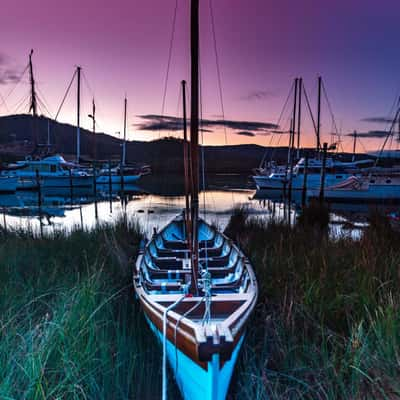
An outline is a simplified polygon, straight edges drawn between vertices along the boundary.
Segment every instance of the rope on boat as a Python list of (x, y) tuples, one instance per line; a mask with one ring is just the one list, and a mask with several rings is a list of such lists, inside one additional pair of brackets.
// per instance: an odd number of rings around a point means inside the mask
[(167, 400), (167, 357), (166, 353), (167, 335), (167, 316), (168, 312), (178, 305), (186, 296), (187, 295), (183, 295), (179, 298), (172, 304), (164, 310), (163, 317), (163, 347), (162, 380), (162, 400)]
[(212, 285), (212, 278), (211, 273), (207, 270), (205, 270), (202, 274), (202, 278), (201, 280), (203, 284), (204, 297), (205, 301), (205, 310), (202, 322), (202, 325), (209, 323), (211, 316), (211, 301), (212, 297), (211, 293)]
[(175, 325), (174, 335), (175, 355), (175, 374), (177, 374), (178, 366), (178, 352), (176, 344), (177, 342), (177, 330), (180, 323), (187, 316), (198, 307), (199, 307), (205, 298), (206, 297), (202, 297), (198, 302), (187, 311), (183, 314), (180, 316)]

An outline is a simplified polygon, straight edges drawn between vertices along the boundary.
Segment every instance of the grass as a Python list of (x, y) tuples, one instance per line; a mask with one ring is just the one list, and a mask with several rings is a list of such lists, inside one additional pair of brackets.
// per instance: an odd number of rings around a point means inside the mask
[[(251, 322), (231, 386), (229, 399), (400, 399), (400, 298), (399, 293), (400, 235), (383, 219), (375, 215), (359, 240), (329, 238), (326, 223), (317, 224), (319, 210), (311, 210), (294, 226), (249, 218), (244, 210), (236, 210), (226, 232), (239, 243), (254, 265), (259, 283), (259, 300)], [(134, 298), (131, 280), (132, 266), (142, 235), (139, 227), (134, 223), (122, 220), (114, 225), (102, 225), (91, 231), (77, 229), (68, 234), (61, 232), (38, 237), (33, 232), (13, 231), (0, 231), (0, 399), (159, 399), (161, 391), (161, 354)], [(179, 399), (175, 385), (169, 384), (170, 398)]]
[[(399, 291), (400, 275), (400, 234), (392, 229), (388, 222), (376, 215), (359, 241), (346, 238), (334, 240), (321, 230), (321, 226), (316, 227), (313, 218), (303, 219), (294, 228), (282, 223), (266, 223), (258, 219), (248, 218), (244, 210), (236, 210), (227, 231), (237, 240), (254, 265), (259, 283), (259, 300), (253, 321), (250, 325), (235, 383), (235, 399), (400, 399), (400, 295)], [(308, 216), (316, 211), (308, 211)]]
[(131, 279), (133, 258), (136, 253), (141, 236), (139, 226), (122, 220), (113, 226), (101, 226), (90, 232), (77, 229), (70, 234), (60, 232), (40, 238), (31, 232), (14, 231), (0, 234), (0, 280), (2, 284), (0, 295), (0, 399), (155, 399), (160, 397), (160, 353), (153, 351), (153, 339), (134, 300)]

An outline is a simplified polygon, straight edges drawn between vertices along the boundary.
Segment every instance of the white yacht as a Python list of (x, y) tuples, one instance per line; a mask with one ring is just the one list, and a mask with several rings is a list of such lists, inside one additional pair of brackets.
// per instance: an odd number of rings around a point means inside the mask
[[(324, 190), (324, 198), (326, 202), (341, 203), (371, 203), (398, 204), (400, 201), (400, 176), (376, 176), (372, 175), (362, 177), (352, 176), (339, 184), (328, 187)], [(319, 190), (307, 190), (307, 197), (311, 199), (319, 197)]]
[[(351, 162), (343, 162), (334, 160), (331, 158), (327, 158), (326, 163), (325, 185), (330, 186), (339, 184), (354, 174), (348, 170), (358, 168), (363, 165), (368, 165), (374, 162), (370, 159)], [(288, 186), (290, 178), (290, 171), (285, 168), (273, 169), (270, 174), (261, 174), (253, 176), (255, 182), (258, 190), (267, 189), (273, 189), (282, 190)], [(308, 161), (306, 185), (307, 189), (319, 189), (321, 181), (322, 160), (315, 158), (310, 158)], [(302, 190), (304, 185), (305, 158), (301, 158), (293, 169), (292, 182), (292, 190)]]
[(75, 164), (68, 162), (60, 155), (54, 155), (39, 160), (29, 159), (23, 161), (19, 161), (0, 172), (0, 176), (14, 179), (17, 178), (17, 189), (22, 190), (36, 190), (39, 184), (42, 188), (63, 189), (71, 188), (74, 189), (93, 189), (93, 176), (81, 169)]
[(106, 164), (100, 171), (95, 181), (99, 184), (109, 184), (111, 179), (112, 184), (122, 184), (122, 176), (123, 178), (123, 183), (128, 184), (133, 183), (140, 179), (142, 175), (141, 171), (139, 168), (124, 166), (123, 168), (119, 165), (109, 168)]

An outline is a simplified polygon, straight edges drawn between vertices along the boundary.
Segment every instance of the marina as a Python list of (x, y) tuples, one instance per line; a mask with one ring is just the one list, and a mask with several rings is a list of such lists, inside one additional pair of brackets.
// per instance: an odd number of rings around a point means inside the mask
[(251, 5), (229, 0), (149, 0), (145, 2), (76, 0), (59, 3), (42, 0), (40, 6), (26, 0), (5, 3), (0, 18), (3, 39), (0, 58), (0, 400), (84, 399), (147, 400), (379, 400), (400, 398), (400, 334), (400, 113), (399, 62), (395, 55), (399, 9), (399, 0), (325, 3), (253, 1)]

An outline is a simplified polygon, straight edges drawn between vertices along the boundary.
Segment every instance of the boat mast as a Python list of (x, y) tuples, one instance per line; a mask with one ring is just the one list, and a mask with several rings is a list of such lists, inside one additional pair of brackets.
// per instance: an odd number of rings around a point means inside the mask
[(185, 196), (185, 218), (186, 232), (188, 245), (189, 255), (191, 251), (191, 241), (190, 206), (190, 189), (189, 166), (189, 161), (187, 133), (187, 121), (186, 98), (186, 82), (184, 79), (181, 83), (182, 87), (183, 114), (183, 134), (184, 138), (183, 143), (184, 167), (184, 174)]
[(29, 64), (30, 78), (31, 94), (30, 111), (32, 111), (32, 114), (35, 118), (37, 115), (37, 98), (35, 88), (35, 82), (33, 72), (32, 57), (33, 53), (33, 49), (31, 49), (31, 51), (29, 55)]
[(123, 137), (122, 156), (122, 160), (121, 162), (122, 166), (125, 166), (126, 160), (126, 132), (127, 114), (127, 98), (125, 95), (124, 104), (124, 126)]
[(96, 128), (95, 112), (96, 113), (95, 101), (93, 97), (92, 102), (92, 130), (94, 142), (94, 160), (97, 160), (97, 143)]
[(31, 91), (30, 106), (29, 111), (32, 111), (33, 121), (33, 139), (35, 147), (36, 148), (38, 140), (37, 133), (36, 125), (37, 109), (37, 97), (35, 87), (35, 82), (33, 72), (33, 66), (32, 61), (33, 49), (31, 49), (29, 56), (29, 61), (30, 83)]
[(320, 75), (318, 78), (318, 95), (317, 114), (317, 150), (318, 154), (321, 148), (320, 137), (320, 127), (321, 107), (321, 97), (322, 79)]
[(297, 159), (301, 158), (300, 157), (300, 141), (301, 123), (301, 117), (302, 97), (302, 88), (303, 82), (302, 84), (302, 79), (300, 76), (298, 83), (298, 112), (297, 131)]
[(355, 160), (356, 151), (357, 135), (357, 131), (354, 131), (353, 136), (354, 140), (353, 141), (353, 153), (352, 162), (356, 161)]
[(199, 0), (191, 0), (191, 41), (190, 45), (191, 51), (191, 108), (190, 131), (190, 151), (191, 173), (191, 210), (192, 232), (192, 250), (191, 254), (192, 272), (192, 277), (191, 292), (197, 294), (198, 290), (197, 282), (198, 272), (198, 254), (199, 250), (198, 235), (199, 187), (199, 166), (198, 143), (199, 121)]
[(77, 141), (76, 145), (77, 145), (76, 151), (76, 155), (77, 161), (79, 164), (80, 158), (80, 106), (81, 86), (81, 68), (79, 65), (77, 68)]

